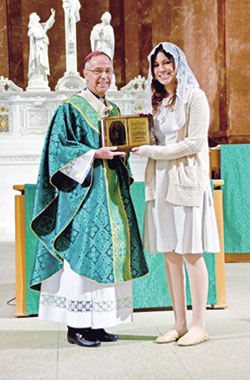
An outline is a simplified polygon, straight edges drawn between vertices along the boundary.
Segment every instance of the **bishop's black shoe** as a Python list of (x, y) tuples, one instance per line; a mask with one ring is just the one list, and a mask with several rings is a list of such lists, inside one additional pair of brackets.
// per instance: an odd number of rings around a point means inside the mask
[(69, 328), (68, 331), (67, 336), (68, 342), (72, 344), (76, 344), (80, 346), (87, 347), (96, 347), (100, 346), (101, 343), (100, 340), (95, 339), (91, 340), (86, 339), (81, 332), (78, 331), (80, 330)]
[(89, 340), (90, 341), (95, 341), (97, 340), (101, 342), (114, 342), (118, 340), (119, 339), (119, 335), (113, 334), (106, 332), (103, 328), (99, 329), (95, 329), (88, 328), (84, 329), (81, 329), (81, 332), (85, 339)]

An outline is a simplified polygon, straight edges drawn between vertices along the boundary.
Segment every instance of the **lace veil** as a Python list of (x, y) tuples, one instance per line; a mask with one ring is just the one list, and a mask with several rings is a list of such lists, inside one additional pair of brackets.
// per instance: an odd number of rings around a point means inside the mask
[(152, 113), (152, 95), (151, 84), (153, 79), (151, 71), (151, 57), (155, 52), (155, 51), (161, 44), (165, 53), (170, 53), (174, 58), (177, 74), (177, 80), (178, 82), (176, 92), (177, 97), (173, 110), (176, 114), (177, 124), (180, 129), (185, 123), (186, 118), (185, 115), (185, 109), (184, 107), (187, 102), (190, 91), (194, 88), (199, 88), (199, 84), (194, 75), (187, 62), (186, 57), (184, 53), (179, 47), (172, 43), (168, 42), (161, 42), (152, 50), (148, 57), (149, 65), (147, 84), (146, 91), (143, 108), (143, 112), (148, 113)]

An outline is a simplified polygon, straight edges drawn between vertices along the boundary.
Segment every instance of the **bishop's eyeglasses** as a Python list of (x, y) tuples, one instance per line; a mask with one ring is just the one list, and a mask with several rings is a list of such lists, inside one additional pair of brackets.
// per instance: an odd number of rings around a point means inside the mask
[(87, 69), (85, 70), (90, 71), (94, 73), (94, 75), (98, 76), (103, 74), (104, 72), (107, 75), (111, 75), (113, 72), (112, 68), (104, 68), (106, 69), (100, 68), (97, 68), (93, 69)]

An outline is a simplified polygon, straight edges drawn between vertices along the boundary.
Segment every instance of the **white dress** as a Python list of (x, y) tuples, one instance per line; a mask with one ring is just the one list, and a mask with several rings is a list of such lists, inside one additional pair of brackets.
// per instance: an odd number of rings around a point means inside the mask
[[(128, 281), (112, 285), (100, 284), (82, 277), (73, 271), (70, 267), (69, 263), (64, 260), (64, 265), (62, 270), (58, 272), (53, 276), (42, 282), (41, 287), (38, 318), (40, 319), (61, 322), (75, 328), (92, 327), (93, 329), (111, 327), (123, 323), (128, 323), (132, 321), (133, 306), (132, 289), (132, 281)], [(60, 170), (66, 175), (80, 183), (83, 182), (93, 161), (95, 151), (91, 150), (89, 153), (79, 158), (72, 162), (65, 168)]]
[[(199, 207), (177, 206), (166, 201), (166, 197), (168, 186), (168, 172), (169, 160), (156, 160), (155, 191), (155, 200), (146, 202), (144, 221), (144, 229), (143, 238), (144, 248), (152, 253), (175, 252), (181, 254), (191, 253), (216, 252), (220, 252), (220, 248), (216, 220), (211, 191), (210, 187), (205, 189), (201, 203)], [(159, 113), (154, 117), (155, 134), (157, 141), (157, 145), (165, 145), (176, 142), (176, 132), (178, 128), (175, 112), (166, 107), (167, 99), (164, 99), (161, 105)]]

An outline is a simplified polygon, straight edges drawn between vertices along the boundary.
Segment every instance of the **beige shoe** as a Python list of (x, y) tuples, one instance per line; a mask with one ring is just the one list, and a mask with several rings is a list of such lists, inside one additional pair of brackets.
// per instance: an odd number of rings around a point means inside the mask
[(190, 333), (190, 336), (188, 333), (184, 335), (181, 339), (178, 340), (177, 344), (181, 346), (189, 346), (198, 344), (206, 341), (209, 340), (209, 336), (207, 332), (205, 331), (204, 335), (196, 337), (193, 337)]
[(156, 343), (168, 343), (176, 341), (184, 335), (186, 334), (186, 331), (180, 334), (175, 330), (170, 330), (170, 331), (163, 335), (158, 337), (156, 340)]

